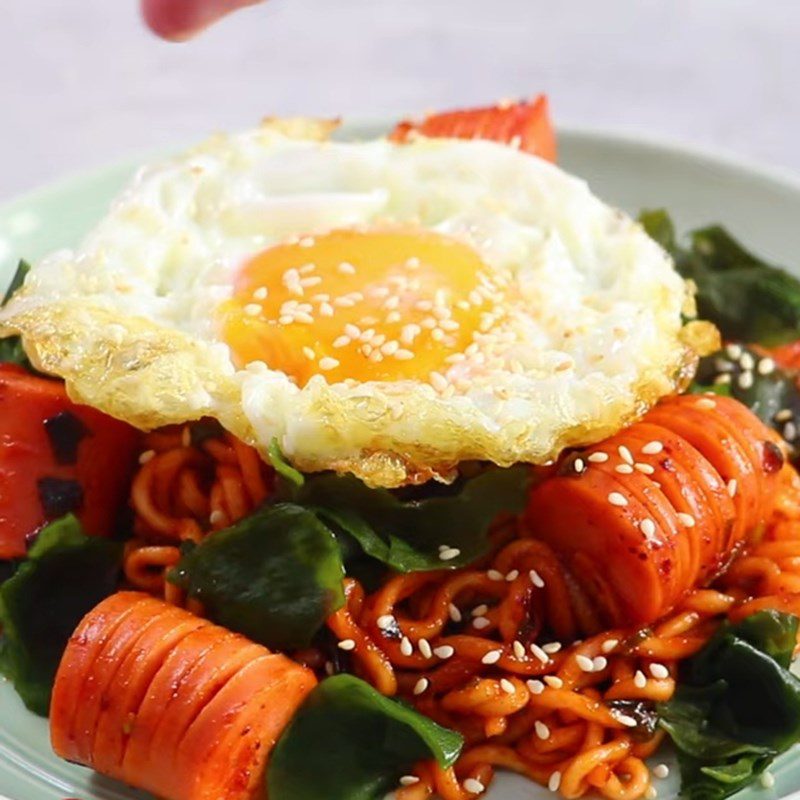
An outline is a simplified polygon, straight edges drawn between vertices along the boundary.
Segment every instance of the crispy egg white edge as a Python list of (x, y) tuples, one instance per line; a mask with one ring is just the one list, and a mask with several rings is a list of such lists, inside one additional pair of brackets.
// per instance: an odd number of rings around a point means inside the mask
[[(371, 484), (391, 486), (448, 473), (460, 460), (481, 459), (503, 464), (549, 461), (564, 447), (597, 441), (630, 422), (674, 388), (696, 356), (682, 338), (681, 310), (687, 293), (668, 256), (634, 221), (592, 196), (584, 182), (537, 158), (487, 141), (423, 140), (399, 147), (382, 140), (351, 144), (299, 140), (261, 129), (214, 140), (173, 161), (143, 169), (77, 251), (54, 253), (39, 263), (16, 298), (0, 314), (0, 333), (22, 333), (27, 350), (41, 368), (64, 378), (73, 397), (146, 429), (213, 415), (235, 434), (265, 450), (274, 437), (299, 468), (351, 470)], [(286, 375), (258, 362), (237, 371), (226, 345), (216, 340), (211, 310), (230, 295), (231, 274), (247, 256), (288, 235), (371, 222), (388, 211), (395, 218), (423, 217), (423, 224), (468, 239), (470, 218), (479, 230), (484, 219), (496, 219), (500, 228), (511, 218), (538, 259), (538, 267), (519, 282), (549, 314), (542, 327), (531, 326), (533, 362), (525, 374), (483, 376), (463, 395), (442, 398), (430, 385), (413, 381), (330, 385), (319, 375), (300, 390)], [(577, 368), (555, 374), (546, 347), (549, 327), (564, 332), (562, 315), (576, 330), (568, 353)], [(486, 242), (493, 232), (472, 243), (485, 259), (501, 259)], [(267, 236), (259, 225), (266, 213), (273, 227)], [(258, 181), (269, 178), (268, 191), (258, 192)], [(297, 227), (313, 218), (315, 230)], [(602, 369), (590, 363), (599, 353)], [(510, 233), (507, 250), (518, 244)]]

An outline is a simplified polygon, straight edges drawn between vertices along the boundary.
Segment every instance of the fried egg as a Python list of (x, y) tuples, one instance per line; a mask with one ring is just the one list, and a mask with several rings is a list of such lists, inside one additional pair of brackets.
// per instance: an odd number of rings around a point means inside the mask
[(402, 146), (383, 139), (359, 142), (330, 141), (323, 124), (271, 123), (249, 132), (215, 138), (185, 154), (141, 170), (77, 249), (54, 252), (37, 264), (20, 292), (0, 314), (0, 335), (21, 333), (26, 351), (40, 369), (63, 378), (72, 397), (144, 429), (211, 416), (265, 454), (273, 439), (298, 469), (351, 471), (371, 485), (392, 487), (433, 478), (449, 481), (461, 460), (545, 464), (566, 447), (589, 444), (612, 434), (686, 381), (699, 354), (715, 345), (714, 331), (701, 323), (683, 324), (682, 313), (691, 312), (691, 297), (669, 257), (633, 220), (594, 197), (583, 181), (536, 157), (493, 142), (421, 138)]

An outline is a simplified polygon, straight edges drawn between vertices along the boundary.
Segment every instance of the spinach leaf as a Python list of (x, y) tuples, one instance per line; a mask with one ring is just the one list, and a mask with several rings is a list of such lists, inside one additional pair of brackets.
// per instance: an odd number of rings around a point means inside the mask
[(47, 525), (41, 532), (17, 570), (0, 588), (0, 625), (4, 631), (0, 646), (0, 671), (10, 679), (28, 708), (41, 715), (47, 715), (51, 689), (56, 670), (70, 635), (86, 613), (104, 598), (115, 591), (119, 577), (122, 553), (122, 544), (100, 538), (85, 536), (76, 517), (69, 515)]
[(273, 800), (376, 800), (398, 785), (399, 778), (420, 760), (434, 758), (444, 767), (452, 765), (459, 755), (463, 742), (460, 734), (442, 727), (400, 702), (384, 697), (362, 680), (349, 675), (339, 675), (325, 680), (314, 689), (281, 736), (272, 755), (268, 775), (267, 795)]
[(311, 511), (292, 504), (280, 504), (258, 510), (238, 523), (207, 538), (184, 554), (167, 578), (201, 601), (210, 619), (273, 649), (289, 649), (307, 646), (329, 615), (344, 604), (342, 584), (344, 573), (340, 548), (333, 534)]
[[(29, 369), (32, 368), (22, 347), (21, 339), (18, 335), (0, 339), (0, 363), (14, 363)], [(10, 284), (4, 296), (0, 307), (6, 305), (13, 295), (23, 284), (26, 276), (30, 270), (30, 265), (24, 261), (20, 261)]]
[[(338, 531), (356, 539), (365, 553), (400, 572), (424, 571), (464, 567), (480, 557), (488, 550), (487, 533), (492, 522), (502, 513), (519, 513), (525, 506), (530, 471), (525, 465), (505, 469), (488, 468), (471, 477), (460, 478), (452, 486), (432, 485), (400, 492), (369, 488), (355, 477), (330, 474), (309, 477), (293, 491), (294, 502), (315, 510), (318, 515)], [(440, 545), (459, 551), (455, 557), (444, 561), (440, 556)]]
[(683, 665), (678, 688), (670, 701), (659, 705), (660, 723), (668, 732), (679, 751), (683, 795), (693, 800), (719, 800), (735, 792), (766, 769), (775, 756), (800, 740), (800, 682), (788, 669), (798, 629), (798, 618), (775, 611), (761, 611), (736, 624), (725, 623), (707, 645)]
[(767, 263), (747, 250), (723, 228), (715, 225), (693, 231), (690, 235), (689, 247), (683, 247), (677, 241), (673, 224), (664, 209), (641, 212), (640, 220), (646, 231), (673, 256), (678, 270), (683, 277), (694, 281), (697, 287), (697, 303), (700, 316), (713, 322), (726, 340), (740, 340), (768, 345), (775, 345), (800, 338), (800, 281), (784, 269)]
[(302, 487), (305, 481), (304, 476), (297, 470), (288, 463), (280, 449), (277, 439), (273, 438), (268, 448), (268, 456), (271, 464), (278, 475), (286, 481), (289, 485), (295, 489)]

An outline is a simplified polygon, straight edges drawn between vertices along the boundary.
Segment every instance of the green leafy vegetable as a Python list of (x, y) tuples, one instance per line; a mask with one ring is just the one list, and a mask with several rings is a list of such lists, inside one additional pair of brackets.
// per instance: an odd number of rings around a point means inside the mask
[(340, 548), (333, 533), (310, 511), (293, 504), (281, 504), (263, 508), (231, 527), (218, 532), (184, 554), (167, 578), (201, 601), (210, 619), (273, 649), (289, 649), (307, 646), (326, 618), (344, 603), (342, 584), (344, 573)]
[(10, 679), (28, 708), (38, 714), (46, 715), (55, 672), (69, 637), (83, 616), (103, 599), (115, 591), (119, 576), (122, 552), (122, 544), (85, 535), (77, 519), (69, 514), (45, 527), (14, 574), (0, 588), (0, 623), (4, 636), (0, 643), (0, 671)]
[(460, 734), (442, 727), (405, 705), (381, 695), (365, 682), (349, 675), (339, 675), (326, 680), (313, 690), (277, 743), (269, 765), (267, 795), (273, 800), (377, 800), (396, 787), (401, 776), (420, 760), (434, 758), (444, 767), (452, 765), (459, 755), (463, 742)]
[(693, 800), (719, 800), (737, 791), (766, 769), (775, 756), (800, 740), (800, 682), (788, 669), (797, 633), (798, 618), (775, 611), (761, 611), (736, 624), (725, 623), (704, 649), (686, 662), (674, 698), (659, 706), (661, 724), (669, 733), (679, 751), (682, 781), (682, 795)]
[(288, 482), (288, 484), (295, 488), (301, 488), (305, 481), (304, 476), (287, 462), (280, 449), (277, 440), (273, 437), (268, 448), (268, 454), (271, 464), (277, 473)]
[(713, 322), (720, 330), (726, 340), (738, 340), (769, 345), (780, 344), (800, 338), (800, 281), (784, 269), (768, 264), (747, 250), (719, 225), (692, 231), (688, 249), (677, 242), (673, 224), (665, 210), (643, 211), (639, 218), (649, 235), (657, 241), (673, 256), (678, 270), (683, 277), (694, 281), (697, 287), (697, 303), (700, 316)]
[[(28, 368), (32, 368), (24, 351), (19, 335), (0, 339), (0, 363), (14, 363)], [(6, 305), (15, 292), (23, 285), (26, 276), (31, 268), (25, 261), (20, 261), (10, 284), (4, 296), (0, 307)]]
[[(518, 513), (524, 509), (530, 472), (524, 465), (507, 469), (489, 468), (469, 478), (461, 478), (451, 486), (429, 485), (402, 493), (368, 487), (355, 477), (326, 474), (307, 478), (293, 493), (294, 502), (313, 509), (325, 521), (358, 541), (365, 553), (401, 572), (424, 571), (462, 567), (482, 556), (488, 549), (487, 533), (492, 522), (502, 513)], [(439, 545), (459, 550), (458, 555), (448, 561), (440, 558)]]

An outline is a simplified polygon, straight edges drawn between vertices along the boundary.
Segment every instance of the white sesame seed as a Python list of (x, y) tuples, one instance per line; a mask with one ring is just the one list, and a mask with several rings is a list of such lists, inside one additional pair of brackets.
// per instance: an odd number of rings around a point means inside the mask
[(770, 771), (766, 771), (760, 775), (760, 780), (761, 786), (766, 789), (770, 789), (774, 788), (775, 784), (775, 777)]
[(471, 614), (474, 617), (485, 616), (488, 611), (488, 605), (485, 604), (481, 604), (472, 609)]
[(557, 676), (553, 675), (546, 675), (543, 679), (546, 684), (553, 688), (558, 689), (563, 688), (563, 680)]
[(739, 359), (739, 364), (743, 370), (752, 370), (755, 366), (755, 360), (752, 354), (747, 352), (744, 352)]
[(669, 768), (665, 763), (660, 763), (653, 768), (653, 775), (657, 778), (661, 779), (665, 779), (669, 776), (670, 772)]
[(728, 357), (732, 359), (737, 360), (742, 356), (743, 351), (741, 346), (737, 344), (730, 344), (726, 346), (725, 350)]
[(542, 648), (546, 653), (550, 654), (554, 654), (558, 652), (562, 649), (562, 644), (559, 642), (548, 642), (543, 645)]
[(630, 465), (632, 465), (634, 462), (632, 455), (629, 449), (623, 445), (618, 446), (618, 452), (623, 461)]
[(753, 373), (749, 371), (746, 371), (739, 374), (737, 382), (740, 388), (744, 389), (748, 389), (753, 386), (754, 380)]
[(326, 371), (334, 369), (339, 366), (340, 362), (336, 359), (331, 357), (326, 356), (319, 360), (319, 368)]
[(634, 472), (634, 468), (630, 464), (624, 463), (626, 464), (620, 464), (615, 467), (615, 472), (622, 474), (631, 474)]
[(481, 662), (486, 665), (492, 665), (497, 663), (501, 659), (502, 655), (502, 650), (493, 650), (488, 652), (482, 657)]
[(433, 370), (429, 375), (429, 380), (434, 389), (439, 392), (443, 392), (449, 387), (449, 383), (443, 374)]
[(330, 317), (334, 316), (334, 309), (332, 305), (328, 302), (322, 302), (319, 307), (319, 312), (321, 316)]
[(605, 640), (601, 646), (601, 651), (607, 654), (613, 651), (619, 644), (619, 639), (611, 639)]
[(265, 300), (268, 296), (268, 287), (263, 286), (256, 289), (253, 293), (254, 299), (259, 300)]
[(544, 690), (545, 687), (543, 681), (536, 679), (530, 679), (526, 681), (526, 685), (532, 694), (537, 695), (541, 694)]
[(471, 794), (479, 794), (485, 791), (485, 786), (478, 780), (474, 778), (467, 778), (463, 783), (464, 790)]
[(306, 358), (310, 360), (316, 360), (316, 353), (311, 347), (305, 346), (301, 349)]
[(294, 321), (304, 324), (313, 324), (314, 318), (309, 314), (305, 312), (296, 312), (294, 315)]
[(789, 442), (794, 441), (797, 437), (797, 427), (795, 423), (790, 421), (785, 424), (783, 428), (782, 433), (784, 439)]
[(635, 687), (639, 689), (644, 689), (647, 684), (647, 679), (645, 675), (641, 670), (637, 670), (634, 675), (633, 682)]
[(545, 588), (545, 582), (537, 570), (531, 569), (529, 572), (529, 577), (534, 586), (540, 589)]
[(588, 461), (594, 463), (603, 463), (609, 460), (609, 456), (606, 452), (598, 451), (590, 454), (587, 458)]
[(478, 617), (473, 620), (472, 625), (475, 629), (480, 630), (484, 629), (490, 626), (491, 623), (489, 619), (485, 617)]
[(778, 411), (774, 416), (775, 421), (780, 422), (784, 422), (792, 419), (793, 413), (791, 409), (786, 408)]
[(259, 304), (252, 303), (244, 305), (244, 312), (249, 316), (256, 316), (260, 315), (262, 311), (262, 308)]
[(504, 575), (498, 571), (494, 569), (487, 570), (487, 576), (490, 580), (497, 581), (504, 581)]
[(405, 361), (406, 360), (412, 360), (414, 357), (414, 353), (409, 350), (401, 348), (396, 351), (392, 356), (397, 360)]
[(402, 315), (397, 311), (392, 310), (388, 313), (385, 318), (385, 322), (388, 324), (393, 324), (398, 322), (402, 320)]
[(341, 335), (335, 339), (333, 343), (333, 347), (338, 349), (339, 348), (344, 347), (352, 343), (352, 341), (349, 337), (345, 335)]
[(611, 505), (619, 507), (624, 507), (628, 505), (628, 500), (621, 493), (617, 492), (611, 492), (608, 496), (608, 501)]
[(455, 623), (460, 623), (462, 620), (462, 614), (459, 608), (452, 603), (450, 603), (448, 607), (449, 615), (450, 619)]
[(716, 402), (709, 398), (704, 397), (697, 401), (696, 407), (703, 410), (710, 410), (716, 408)]
[(682, 512), (678, 512), (677, 515), (678, 520), (686, 527), (690, 528), (695, 526), (696, 522), (694, 517), (688, 513)]
[(561, 771), (554, 771), (550, 776), (548, 782), (548, 789), (552, 792), (557, 792), (560, 786), (561, 780)]
[(352, 639), (345, 639), (337, 643), (338, 648), (344, 651), (353, 651), (356, 647), (356, 642)]
[(448, 645), (443, 645), (436, 647), (433, 651), (436, 656), (441, 659), (449, 659), (455, 654), (455, 650), (452, 646)]
[(596, 656), (593, 660), (593, 671), (598, 672), (605, 670), (608, 665), (607, 659), (603, 656)]
[(505, 582), (512, 582), (519, 577), (519, 570), (515, 569), (508, 572), (505, 576)]
[(524, 645), (519, 640), (515, 640), (512, 645), (512, 648), (515, 656), (518, 660), (522, 660), (526, 658), (526, 651)]
[(420, 780), (419, 777), (412, 775), (403, 775), (399, 780), (400, 786), (409, 786), (417, 784)]
[(210, 513), (209, 518), (209, 523), (213, 526), (220, 524), (223, 520), (225, 515), (221, 510), (215, 509)]
[(350, 263), (345, 261), (340, 263), (337, 268), (340, 273), (345, 274), (352, 275), (356, 274), (356, 269), (354, 265)]
[(738, 487), (737, 479), (733, 478), (728, 481), (727, 485), (727, 489), (728, 493), (731, 497), (735, 497)]
[(639, 528), (644, 536), (649, 539), (654, 537), (656, 533), (656, 526), (653, 520), (648, 518), (642, 519), (639, 524)]
[(663, 442), (656, 440), (653, 441), (649, 442), (642, 447), (642, 453), (649, 455), (654, 455), (658, 454), (663, 451)]
[(424, 658), (428, 659), (432, 658), (433, 654), (431, 646), (429, 642), (425, 638), (421, 638), (418, 642), (418, 647), (421, 654)]
[(425, 692), (429, 686), (429, 680), (425, 678), (420, 678), (416, 683), (413, 689), (413, 695), (419, 695)]
[(148, 463), (156, 454), (154, 450), (150, 449), (143, 452), (139, 455), (138, 462), (141, 465)]
[(500, 680), (500, 686), (503, 691), (508, 694), (514, 694), (516, 691), (514, 684), (509, 680), (505, 678)]
[(412, 257), (407, 259), (405, 263), (406, 268), (411, 269), (416, 269), (420, 267), (421, 263), (420, 259), (416, 257)]
[(651, 475), (655, 473), (655, 468), (649, 464), (641, 463), (636, 463), (633, 468), (642, 473), (647, 475)]
[(576, 657), (576, 662), (579, 668), (583, 671), (588, 673), (594, 671), (594, 664), (593, 659), (587, 656), (579, 653)]
[(535, 733), (539, 739), (543, 740), (547, 740), (550, 736), (550, 729), (545, 723), (540, 720), (536, 720), (534, 724)]
[(395, 617), (390, 614), (382, 615), (377, 618), (376, 623), (377, 627), (382, 630), (387, 630), (395, 625)]
[(727, 385), (731, 383), (732, 379), (731, 374), (727, 373), (723, 373), (718, 375), (714, 379), (714, 384), (723, 385)]
[(651, 784), (649, 784), (644, 791), (643, 796), (646, 800), (654, 800), (658, 795), (656, 788)]
[(585, 464), (584, 460), (580, 458), (576, 458), (573, 464), (573, 468), (576, 473), (582, 473), (585, 469)]
[(411, 642), (407, 636), (403, 636), (400, 645), (400, 651), (402, 655), (408, 657), (413, 654), (413, 646)]
[(535, 643), (531, 643), (529, 648), (534, 657), (538, 660), (543, 664), (547, 664), (550, 660), (548, 655), (540, 646)]
[(652, 663), (649, 667), (650, 672), (654, 678), (661, 680), (669, 678), (670, 674), (666, 666), (660, 663)]
[(400, 349), (397, 340), (391, 340), (381, 345), (381, 351), (384, 355), (389, 356), (393, 355)]
[(439, 552), (439, 559), (443, 561), (448, 561), (458, 557), (461, 553), (460, 549), (449, 547)]
[(305, 288), (310, 288), (314, 286), (318, 285), (322, 282), (322, 278), (318, 276), (310, 276), (300, 280), (300, 285)]
[(635, 719), (632, 717), (623, 713), (615, 712), (612, 711), (612, 715), (614, 716), (616, 720), (622, 724), (627, 727), (636, 727), (637, 723)]

